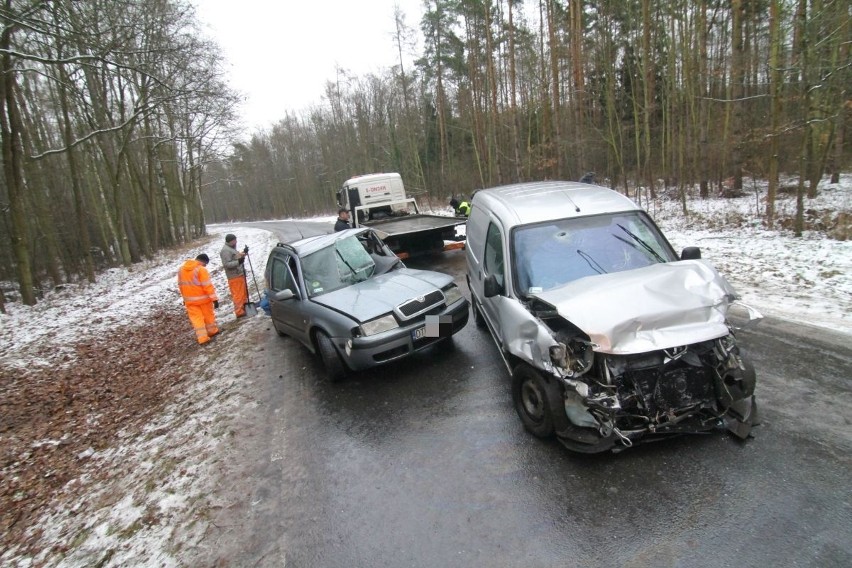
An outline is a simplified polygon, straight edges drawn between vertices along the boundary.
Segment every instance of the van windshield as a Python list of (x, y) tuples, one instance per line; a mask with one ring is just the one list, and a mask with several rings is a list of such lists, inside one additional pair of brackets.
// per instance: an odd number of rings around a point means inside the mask
[(514, 276), (518, 291), (523, 295), (545, 291), (584, 277), (641, 268), (652, 264), (674, 261), (677, 257), (669, 244), (643, 212), (626, 212), (580, 218), (566, 219), (519, 227), (513, 231), (512, 241), (514, 264)]

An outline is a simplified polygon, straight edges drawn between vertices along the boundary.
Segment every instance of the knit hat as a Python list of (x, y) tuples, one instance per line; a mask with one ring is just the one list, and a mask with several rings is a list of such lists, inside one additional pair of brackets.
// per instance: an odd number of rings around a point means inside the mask
[(238, 238), (233, 234), (227, 234), (225, 237), (225, 242), (227, 243), (235, 240)]
[(206, 263), (209, 263), (209, 257), (207, 254), (201, 253), (196, 258), (196, 260)]

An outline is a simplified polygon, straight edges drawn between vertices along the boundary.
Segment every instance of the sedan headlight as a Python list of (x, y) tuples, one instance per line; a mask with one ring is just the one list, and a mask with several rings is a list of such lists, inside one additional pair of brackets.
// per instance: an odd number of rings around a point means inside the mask
[(398, 323), (393, 314), (388, 314), (381, 317), (361, 324), (361, 328), (363, 336), (369, 336), (391, 330), (399, 327)]
[(462, 299), (462, 294), (460, 290), (457, 285), (453, 284), (443, 290), (447, 305), (450, 305)]

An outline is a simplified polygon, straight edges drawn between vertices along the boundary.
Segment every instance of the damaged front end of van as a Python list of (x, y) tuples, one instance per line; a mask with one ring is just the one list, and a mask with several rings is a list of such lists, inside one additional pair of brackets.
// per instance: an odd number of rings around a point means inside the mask
[[(639, 443), (684, 434), (726, 429), (745, 440), (758, 420), (754, 395), (756, 379), (754, 368), (741, 353), (728, 312), (737, 303), (732, 287), (712, 266), (697, 259), (653, 265), (630, 271), (586, 277), (550, 290), (535, 293), (502, 314), (515, 319), (514, 326), (502, 325), (502, 330), (514, 330), (504, 343), (516, 364), (513, 370), (513, 400), (526, 429), (539, 436), (554, 434), (571, 450), (588, 453), (621, 450)], [(763, 316), (746, 306), (749, 323)]]

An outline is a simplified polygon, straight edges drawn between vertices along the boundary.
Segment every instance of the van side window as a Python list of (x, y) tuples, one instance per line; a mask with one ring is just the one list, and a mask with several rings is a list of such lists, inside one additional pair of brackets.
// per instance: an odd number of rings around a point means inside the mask
[(494, 275), (501, 286), (504, 284), (504, 255), (502, 245), (502, 235), (500, 230), (496, 224), (491, 223), (488, 228), (484, 252), (484, 265), (486, 273), (490, 275)]

